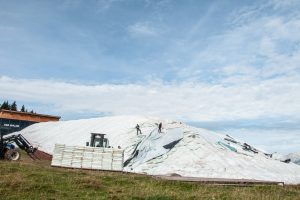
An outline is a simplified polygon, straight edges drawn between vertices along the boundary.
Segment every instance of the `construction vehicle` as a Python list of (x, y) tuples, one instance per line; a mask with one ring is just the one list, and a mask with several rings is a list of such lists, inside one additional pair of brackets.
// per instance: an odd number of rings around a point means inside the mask
[(90, 142), (86, 142), (86, 146), (95, 147), (97, 147), (110, 148), (109, 144), (109, 140), (106, 138), (105, 137), (106, 134), (96, 133), (91, 133), (91, 137)]
[(5, 137), (0, 133), (1, 137), (0, 138), (0, 159), (2, 159), (12, 161), (16, 161), (20, 159), (20, 151), (17, 149), (16, 148), (15, 144), (22, 150), (26, 151), (28, 155), (32, 158), (34, 158), (34, 154), (37, 149), (38, 148), (34, 148), (21, 134), (15, 135), (9, 135)]

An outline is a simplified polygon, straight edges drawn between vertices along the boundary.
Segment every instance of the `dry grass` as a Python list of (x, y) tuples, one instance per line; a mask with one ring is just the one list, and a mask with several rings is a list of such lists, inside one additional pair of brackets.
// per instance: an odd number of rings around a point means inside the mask
[(241, 199), (245, 200), (250, 199), (268, 199), (272, 200), (291, 199), (300, 199), (300, 186), (258, 186), (248, 187), (222, 186), (202, 185), (195, 183), (188, 183), (158, 180), (152, 178), (147, 176), (113, 172), (79, 170), (59, 168), (51, 168), (49, 161), (33, 161), (24, 156), (20, 162), (10, 162), (0, 161), (0, 199), (123, 199), (146, 199), (150, 200), (159, 199), (163, 200), (184, 199)]

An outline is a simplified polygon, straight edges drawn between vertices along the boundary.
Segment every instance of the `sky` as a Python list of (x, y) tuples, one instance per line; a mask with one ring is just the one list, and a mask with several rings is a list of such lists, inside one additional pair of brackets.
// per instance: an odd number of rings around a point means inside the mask
[(134, 115), (155, 116), (180, 120), (196, 126), (210, 129), (246, 140), (267, 151), (286, 153), (300, 151), (300, 4), (299, 0), (267, 0), (263, 1), (217, 0), (88, 0), (29, 0), (25, 2), (20, 0), (0, 1), (0, 101), (17, 101), (19, 107), (23, 104), (39, 113), (59, 115), (65, 120), (115, 115)]

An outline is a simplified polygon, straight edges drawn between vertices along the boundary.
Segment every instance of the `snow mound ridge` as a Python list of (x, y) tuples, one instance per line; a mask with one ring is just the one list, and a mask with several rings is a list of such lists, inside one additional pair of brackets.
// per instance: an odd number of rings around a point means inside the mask
[[(106, 117), (78, 120), (54, 122), (50, 122), (35, 124), (19, 132), (33, 144), (39, 147), (39, 149), (47, 153), (52, 154), (55, 144), (78, 145), (84, 146), (86, 142), (90, 140), (90, 133), (94, 132), (107, 134), (111, 146), (116, 147), (120, 146), (125, 150), (124, 155), (125, 162), (124, 167), (125, 171), (155, 175), (160, 175), (177, 174), (182, 176), (195, 177), (218, 178), (254, 179), (259, 180), (284, 182), (288, 184), (300, 184), (300, 166), (293, 163), (284, 163), (271, 157), (271, 155), (261, 151), (246, 143), (236, 140), (228, 135), (222, 135), (214, 132), (199, 128), (192, 127), (178, 121), (148, 117), (136, 116), (116, 116), (114, 117)], [(136, 124), (140, 125), (142, 133), (138, 135), (135, 128)], [(163, 126), (161, 134), (158, 130), (158, 125), (161, 121)]]
[(288, 160), (289, 158), (290, 162), (292, 162), (296, 164), (300, 165), (300, 152), (296, 152), (298, 153), (291, 153), (283, 157), (282, 160)]

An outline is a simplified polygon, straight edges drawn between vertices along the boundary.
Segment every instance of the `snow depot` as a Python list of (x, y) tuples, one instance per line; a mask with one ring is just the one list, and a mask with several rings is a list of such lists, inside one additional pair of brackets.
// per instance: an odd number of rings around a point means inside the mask
[[(300, 184), (300, 166), (293, 163), (284, 163), (274, 158), (269, 154), (258, 149), (244, 142), (238, 141), (228, 135), (222, 135), (214, 132), (199, 128), (192, 127), (177, 121), (154, 118), (135, 116), (116, 116), (114, 117), (107, 117), (67, 121), (39, 123), (20, 131), (30, 142), (46, 153), (53, 154), (54, 150), (55, 144), (62, 144), (70, 146), (86, 146), (86, 142), (90, 137), (90, 133), (105, 133), (109, 141), (111, 147), (116, 148), (120, 147), (124, 152), (124, 171), (139, 173), (145, 173), (151, 175), (166, 175), (177, 174), (181, 176), (192, 177), (218, 178), (241, 179), (249, 179), (284, 182), (288, 184)], [(140, 130), (141, 131), (137, 131), (137, 123)], [(161, 123), (161, 127), (157, 126)]]

